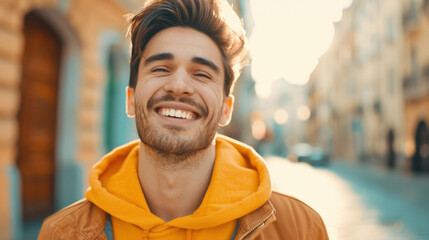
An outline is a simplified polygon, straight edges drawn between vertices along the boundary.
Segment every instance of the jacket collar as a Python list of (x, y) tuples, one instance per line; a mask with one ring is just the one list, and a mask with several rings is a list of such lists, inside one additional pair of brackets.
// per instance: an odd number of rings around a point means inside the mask
[(239, 219), (239, 223), (240, 227), (234, 240), (240, 240), (244, 239), (249, 240), (254, 239), (258, 234), (261, 231), (269, 224), (275, 221), (276, 219), (275, 215), (276, 211), (274, 207), (270, 201), (267, 201), (264, 205), (252, 212)]
[(54, 231), (58, 236), (62, 236), (68, 239), (73, 239), (78, 236), (85, 239), (98, 240), (107, 240), (107, 239), (104, 233), (104, 227), (106, 223), (106, 213), (101, 209), (95, 205), (85, 199), (83, 199), (66, 208), (64, 216), (51, 225)]
[[(81, 207), (77, 209), (75, 208), (70, 212), (54, 224), (53, 225), (54, 231), (61, 236), (77, 236), (75, 235), (83, 236), (87, 239), (102, 240), (107, 240), (104, 230), (106, 223), (106, 218), (107, 214), (101, 209), (87, 200), (82, 200), (77, 203), (72, 205), (81, 205)], [(276, 211), (274, 207), (270, 201), (267, 201), (264, 205), (239, 219), (239, 228), (235, 237), (234, 240), (243, 240), (241, 239), (249, 240), (254, 239), (258, 234), (261, 231), (269, 224), (275, 221), (276, 219), (275, 215)]]

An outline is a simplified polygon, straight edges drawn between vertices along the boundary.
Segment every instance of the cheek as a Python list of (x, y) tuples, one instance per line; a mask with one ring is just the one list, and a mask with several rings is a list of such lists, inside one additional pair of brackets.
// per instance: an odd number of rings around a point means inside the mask
[(139, 112), (146, 112), (147, 105), (148, 99), (149, 101), (148, 94), (146, 92), (138, 91), (140, 92), (136, 93), (135, 103), (136, 107), (137, 108), (141, 111)]
[(162, 84), (158, 83), (155, 81), (141, 79), (141, 83), (140, 81), (136, 88), (136, 94), (138, 94), (139, 101), (146, 101), (150, 99), (152, 97), (158, 92), (161, 87), (162, 89)]
[(209, 91), (207, 91), (202, 94), (202, 98), (204, 102), (208, 108), (209, 112), (212, 112), (212, 114), (218, 114), (222, 111), (223, 95), (218, 93), (217, 91), (211, 90)]

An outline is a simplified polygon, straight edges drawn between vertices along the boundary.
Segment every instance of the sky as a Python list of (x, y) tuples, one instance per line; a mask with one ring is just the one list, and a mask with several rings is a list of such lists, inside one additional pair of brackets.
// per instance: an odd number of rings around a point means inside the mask
[(271, 83), (276, 80), (282, 78), (291, 84), (302, 85), (306, 84), (311, 73), (316, 66), (319, 58), (328, 48), (333, 38), (334, 32), (333, 22), (341, 20), (342, 10), (350, 5), (352, 0), (250, 0), (253, 19), (255, 24), (249, 39), (250, 51), (252, 59), (252, 76), (256, 83), (256, 92), (259, 97), (263, 98), (269, 96), (271, 88)]

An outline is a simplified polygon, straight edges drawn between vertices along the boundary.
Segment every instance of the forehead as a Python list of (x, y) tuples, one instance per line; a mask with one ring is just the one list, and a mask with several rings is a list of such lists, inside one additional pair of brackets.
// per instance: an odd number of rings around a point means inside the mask
[(222, 55), (217, 45), (209, 36), (194, 29), (186, 27), (172, 27), (165, 29), (156, 34), (150, 39), (143, 52), (143, 59), (150, 57), (152, 55), (162, 53), (171, 53), (175, 58), (184, 60), (186, 59), (190, 60), (194, 57), (200, 57), (208, 59), (212, 61), (222, 69)]

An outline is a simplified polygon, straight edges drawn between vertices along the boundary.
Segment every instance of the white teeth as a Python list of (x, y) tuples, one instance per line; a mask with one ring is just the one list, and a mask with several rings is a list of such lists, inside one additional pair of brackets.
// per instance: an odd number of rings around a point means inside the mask
[(193, 113), (188, 111), (171, 109), (167, 108), (161, 108), (159, 111), (160, 114), (166, 116), (170, 117), (181, 118), (189, 120), (195, 119), (195, 117)]
[(178, 118), (181, 118), (182, 112), (181, 110), (177, 110), (176, 109), (175, 114), (174, 116)]

